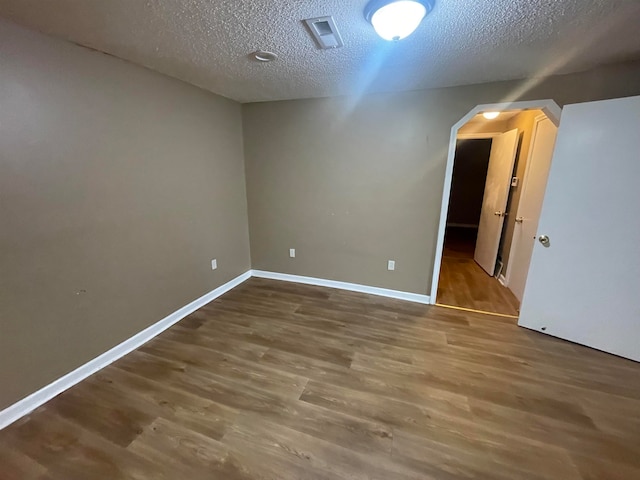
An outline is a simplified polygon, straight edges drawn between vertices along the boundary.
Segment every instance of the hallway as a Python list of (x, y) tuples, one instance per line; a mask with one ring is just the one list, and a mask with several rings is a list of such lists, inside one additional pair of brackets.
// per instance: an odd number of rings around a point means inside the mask
[(458, 307), (507, 315), (518, 316), (519, 302), (512, 292), (500, 284), (497, 279), (489, 276), (474, 260), (475, 236), (478, 231), (466, 229), (456, 228), (447, 230), (438, 289), (437, 303), (441, 305)]

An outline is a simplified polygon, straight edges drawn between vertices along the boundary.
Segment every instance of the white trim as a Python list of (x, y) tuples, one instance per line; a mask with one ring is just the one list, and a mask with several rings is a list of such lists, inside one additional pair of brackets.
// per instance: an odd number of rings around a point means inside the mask
[(549, 119), (557, 126), (559, 126), (562, 109), (552, 100), (549, 99), (545, 100), (492, 104), (479, 105), (474, 108), (458, 122), (452, 127), (451, 131), (446, 169), (445, 174), (438, 233), (431, 286), (431, 292), (430, 297), (432, 305), (436, 303), (438, 286), (444, 243), (444, 237), (450, 196), (452, 176), (456, 149), (456, 144), (458, 137), (458, 130), (477, 114), (486, 111), (512, 111), (517, 110), (522, 111), (527, 110), (538, 109), (542, 110)]
[(392, 298), (408, 301), (416, 303), (427, 304), (431, 303), (429, 296), (418, 294), (363, 285), (317, 278), (256, 270), (252, 270), (252, 276), (261, 278), (285, 281), (326, 287), (351, 291)]
[(505, 287), (507, 287), (507, 282), (504, 275), (502, 274), (501, 273), (498, 277), (498, 280), (501, 285)]
[[(538, 139), (537, 136), (540, 123), (547, 118), (545, 114), (537, 115), (534, 120), (533, 130), (525, 167), (525, 172), (522, 181), (522, 191), (520, 195), (520, 202), (525, 198), (530, 174), (531, 164), (533, 157), (535, 143)], [(512, 234), (512, 241), (507, 264), (507, 268), (505, 274), (505, 286), (508, 286), (513, 270), (513, 263), (517, 249), (513, 242), (513, 238), (515, 237), (515, 228)], [(516, 217), (520, 216), (520, 212), (516, 211)], [(518, 211), (520, 208), (520, 204), (518, 206)]]
[(500, 135), (505, 132), (487, 132), (483, 133), (457, 133), (457, 140), (472, 139), (485, 139), (494, 138)]
[(534, 118), (534, 122), (538, 123), (542, 121), (547, 118), (545, 114), (543, 113), (541, 113)]
[(190, 314), (252, 277), (264, 278), (339, 289), (364, 293), (403, 300), (423, 304), (431, 304), (430, 296), (369, 286), (302, 276), (269, 272), (256, 270), (250, 270), (183, 307), (83, 365), (10, 406), (0, 412), (0, 430), (20, 419), (56, 396), (146, 343)]
[(251, 270), (232, 280), (179, 309), (158, 322), (145, 329), (104, 353), (44, 387), (10, 406), (0, 412), (0, 430), (6, 427), (71, 387), (139, 347), (146, 343), (193, 312), (245, 281), (251, 277)]

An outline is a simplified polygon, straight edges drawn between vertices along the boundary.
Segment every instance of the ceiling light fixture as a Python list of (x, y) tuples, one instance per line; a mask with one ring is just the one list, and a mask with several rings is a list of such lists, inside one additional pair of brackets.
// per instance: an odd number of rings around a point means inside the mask
[(272, 52), (260, 50), (258, 50), (250, 55), (253, 59), (259, 62), (266, 63), (271, 62), (277, 59), (278, 58), (276, 54)]
[(485, 119), (490, 120), (496, 119), (500, 114), (500, 112), (484, 112), (483, 115)]
[(399, 41), (411, 35), (418, 27), (426, 15), (433, 10), (435, 0), (371, 0), (365, 9), (365, 17), (372, 25), (379, 36), (388, 41)]

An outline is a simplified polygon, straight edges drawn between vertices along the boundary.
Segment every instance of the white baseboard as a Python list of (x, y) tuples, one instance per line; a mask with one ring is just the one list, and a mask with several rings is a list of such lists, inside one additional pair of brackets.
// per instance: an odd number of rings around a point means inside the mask
[(257, 270), (250, 271), (254, 277), (277, 280), (306, 284), (345, 290), (410, 301), (415, 303), (430, 304), (430, 296), (405, 292), (363, 285), (303, 276), (270, 272)]
[(502, 274), (501, 273), (498, 277), (498, 280), (500, 284), (506, 287), (507, 287), (507, 284), (505, 276)]
[(250, 270), (183, 307), (92, 360), (10, 406), (0, 412), (0, 430), (11, 424), (66, 390), (144, 344), (187, 316), (218, 297), (245, 281), (251, 277)]
[(423, 304), (430, 304), (430, 296), (337, 281), (294, 275), (277, 273), (255, 270), (251, 270), (197, 299), (104, 353), (44, 387), (10, 406), (0, 412), (0, 430), (13, 423), (61, 393), (122, 357), (146, 343), (187, 316), (248, 279), (252, 276), (263, 278), (320, 286), (357, 292), (398, 299)]

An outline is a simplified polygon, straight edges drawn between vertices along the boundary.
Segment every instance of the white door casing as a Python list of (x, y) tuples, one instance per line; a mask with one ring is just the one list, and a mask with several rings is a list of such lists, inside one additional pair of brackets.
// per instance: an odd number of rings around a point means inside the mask
[(522, 301), (532, 255), (550, 167), (558, 128), (542, 113), (534, 122), (530, 152), (522, 181), (522, 192), (518, 206), (514, 231), (505, 277), (507, 286), (514, 294), (518, 300)]
[(638, 137), (640, 130), (640, 96), (566, 106), (563, 112), (538, 229), (539, 235), (547, 235), (550, 241), (548, 249), (536, 240), (521, 310), (519, 325), (634, 360), (640, 361), (640, 218), (637, 211), (640, 206), (640, 143)]
[(514, 129), (494, 138), (492, 145), (485, 187), (482, 209), (479, 226), (474, 259), (489, 275), (493, 276), (503, 227), (518, 144), (518, 130)]
[[(427, 289), (431, 304), (437, 304), (437, 294), (444, 243), (447, 217), (455, 157), (457, 140), (459, 135), (459, 130), (475, 116), (479, 113), (490, 111), (521, 111), (535, 109), (542, 110), (552, 121), (555, 125), (559, 125), (562, 111), (556, 102), (550, 99), (541, 100), (495, 103), (478, 105), (472, 109), (455, 124), (451, 128), (449, 145), (445, 170), (440, 208), (438, 231), (436, 241), (430, 285)], [(490, 137), (496, 136), (491, 133)]]

